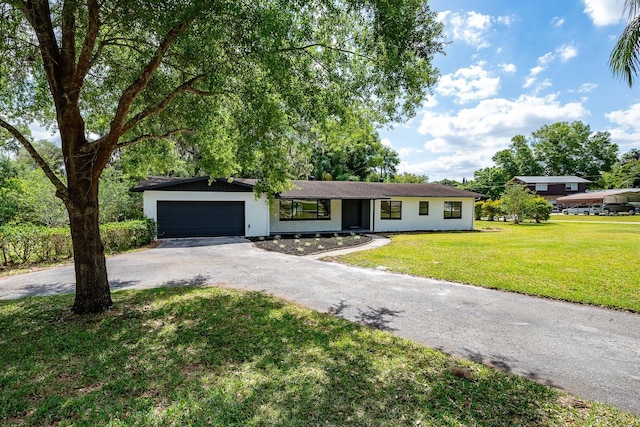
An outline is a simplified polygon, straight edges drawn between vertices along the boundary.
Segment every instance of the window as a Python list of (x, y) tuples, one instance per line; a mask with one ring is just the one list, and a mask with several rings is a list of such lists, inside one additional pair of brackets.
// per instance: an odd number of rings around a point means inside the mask
[(381, 219), (401, 219), (402, 201), (381, 201)]
[(565, 186), (565, 190), (568, 191), (578, 191), (578, 183), (566, 183)]
[(330, 209), (330, 200), (326, 199), (317, 200), (313, 199), (294, 199), (290, 200), (279, 200), (279, 220), (331, 220)]
[(419, 215), (421, 216), (425, 215), (429, 215), (429, 202), (427, 201), (420, 201), (419, 204)]
[(462, 218), (462, 202), (444, 202), (444, 219), (457, 219)]
[(538, 191), (548, 191), (548, 184), (544, 183), (545, 184), (536, 184), (535, 190)]

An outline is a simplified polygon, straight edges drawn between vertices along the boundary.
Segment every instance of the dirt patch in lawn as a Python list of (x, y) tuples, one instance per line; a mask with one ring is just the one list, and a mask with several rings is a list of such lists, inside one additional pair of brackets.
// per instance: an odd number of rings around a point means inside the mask
[(336, 233), (330, 234), (304, 234), (288, 235), (253, 238), (251, 239), (256, 247), (265, 250), (300, 256), (321, 253), (333, 250), (342, 249), (362, 245), (370, 242), (372, 238), (368, 236), (359, 234)]

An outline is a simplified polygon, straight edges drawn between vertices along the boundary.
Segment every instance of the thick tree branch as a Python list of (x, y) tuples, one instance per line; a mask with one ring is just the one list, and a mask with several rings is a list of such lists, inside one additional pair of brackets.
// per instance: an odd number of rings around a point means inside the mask
[(153, 135), (149, 134), (141, 135), (137, 137), (130, 140), (126, 141), (119, 142), (116, 146), (116, 148), (122, 148), (147, 140), (152, 140), (165, 139), (170, 138), (178, 134), (191, 133), (194, 131), (188, 128), (182, 128), (173, 130), (162, 135)]
[(62, 89), (60, 86), (60, 66), (61, 62), (60, 55), (51, 20), (51, 13), (48, 1), (28, 0), (22, 4), (22, 10), (30, 24), (34, 30), (38, 39), (40, 52), (43, 59), (43, 64), (51, 92), (52, 92), (57, 109), (62, 108)]
[(56, 188), (56, 195), (66, 202), (69, 198), (68, 188), (60, 180), (51, 169), (49, 165), (35, 149), (29, 141), (21, 132), (1, 118), (0, 119), (0, 126), (4, 128), (20, 142), (34, 160), (41, 168), (47, 177)]
[(169, 31), (158, 47), (154, 55), (142, 70), (139, 76), (123, 93), (118, 104), (115, 115), (111, 123), (110, 131), (105, 140), (109, 150), (114, 149), (121, 134), (122, 135), (125, 122), (130, 106), (138, 94), (143, 91), (154, 73), (161, 63), (166, 53), (173, 43), (188, 26), (192, 19), (191, 17), (181, 22)]
[(74, 93), (80, 94), (83, 82), (92, 64), (92, 55), (96, 42), (100, 27), (100, 21), (99, 17), (100, 11), (100, 5), (97, 0), (87, 0), (87, 4), (89, 20), (87, 32), (78, 60), (73, 80)]
[(139, 113), (129, 120), (123, 127), (123, 133), (128, 132), (145, 119), (154, 115), (158, 114), (167, 108), (180, 93), (192, 93), (201, 96), (215, 96), (224, 94), (229, 92), (223, 91), (204, 91), (193, 88), (193, 84), (202, 79), (205, 75), (199, 75), (188, 80), (176, 88), (171, 92), (159, 103), (155, 106), (147, 109)]
[(76, 0), (67, 0), (63, 2), (62, 16), (61, 14), (62, 24), (61, 59), (61, 67), (62, 71), (61, 76), (64, 81), (61, 82), (64, 88), (66, 96), (76, 97), (76, 94), (70, 93), (72, 76), (75, 74), (75, 46), (76, 24), (76, 16), (78, 5)]

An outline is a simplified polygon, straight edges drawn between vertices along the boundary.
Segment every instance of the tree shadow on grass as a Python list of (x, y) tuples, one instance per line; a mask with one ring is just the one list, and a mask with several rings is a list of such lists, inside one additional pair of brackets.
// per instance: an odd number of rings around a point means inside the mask
[[(546, 411), (557, 399), (557, 392), (526, 380), (476, 365), (472, 378), (461, 378), (451, 373), (454, 362), (443, 354), (375, 330), (327, 315), (313, 312), (257, 292), (249, 293), (217, 288), (169, 287), (150, 290), (117, 292), (114, 309), (101, 315), (80, 317), (68, 314), (69, 295), (0, 303), (0, 346), (6, 350), (0, 356), (0, 419), (3, 424), (54, 424), (59, 423), (165, 425), (392, 425), (439, 424), (490, 425), (545, 425), (551, 422), (557, 408)], [(389, 313), (372, 310), (382, 316)]]

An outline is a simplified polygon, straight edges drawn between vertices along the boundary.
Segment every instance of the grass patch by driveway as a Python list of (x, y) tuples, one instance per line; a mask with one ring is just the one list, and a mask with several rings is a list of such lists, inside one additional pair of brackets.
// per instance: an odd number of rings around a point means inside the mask
[(483, 425), (490, 426), (533, 425), (583, 425), (640, 426), (640, 419), (604, 405), (579, 401), (559, 391), (534, 382), (464, 361), (454, 360), (438, 352), (382, 332), (302, 308), (262, 294), (212, 288), (167, 288), (150, 290), (113, 292), (115, 309), (98, 316), (75, 317), (69, 311), (73, 295), (0, 301), (0, 425), (218, 425), (222, 426), (267, 425)]
[(392, 236), (391, 244), (378, 249), (336, 257), (338, 261), (371, 268), (383, 267), (391, 271), (525, 293), (559, 299), (635, 311), (640, 313), (640, 224), (612, 224), (601, 222), (557, 222), (515, 225), (508, 223), (476, 221), (476, 229), (495, 230), (482, 232), (405, 234)]

